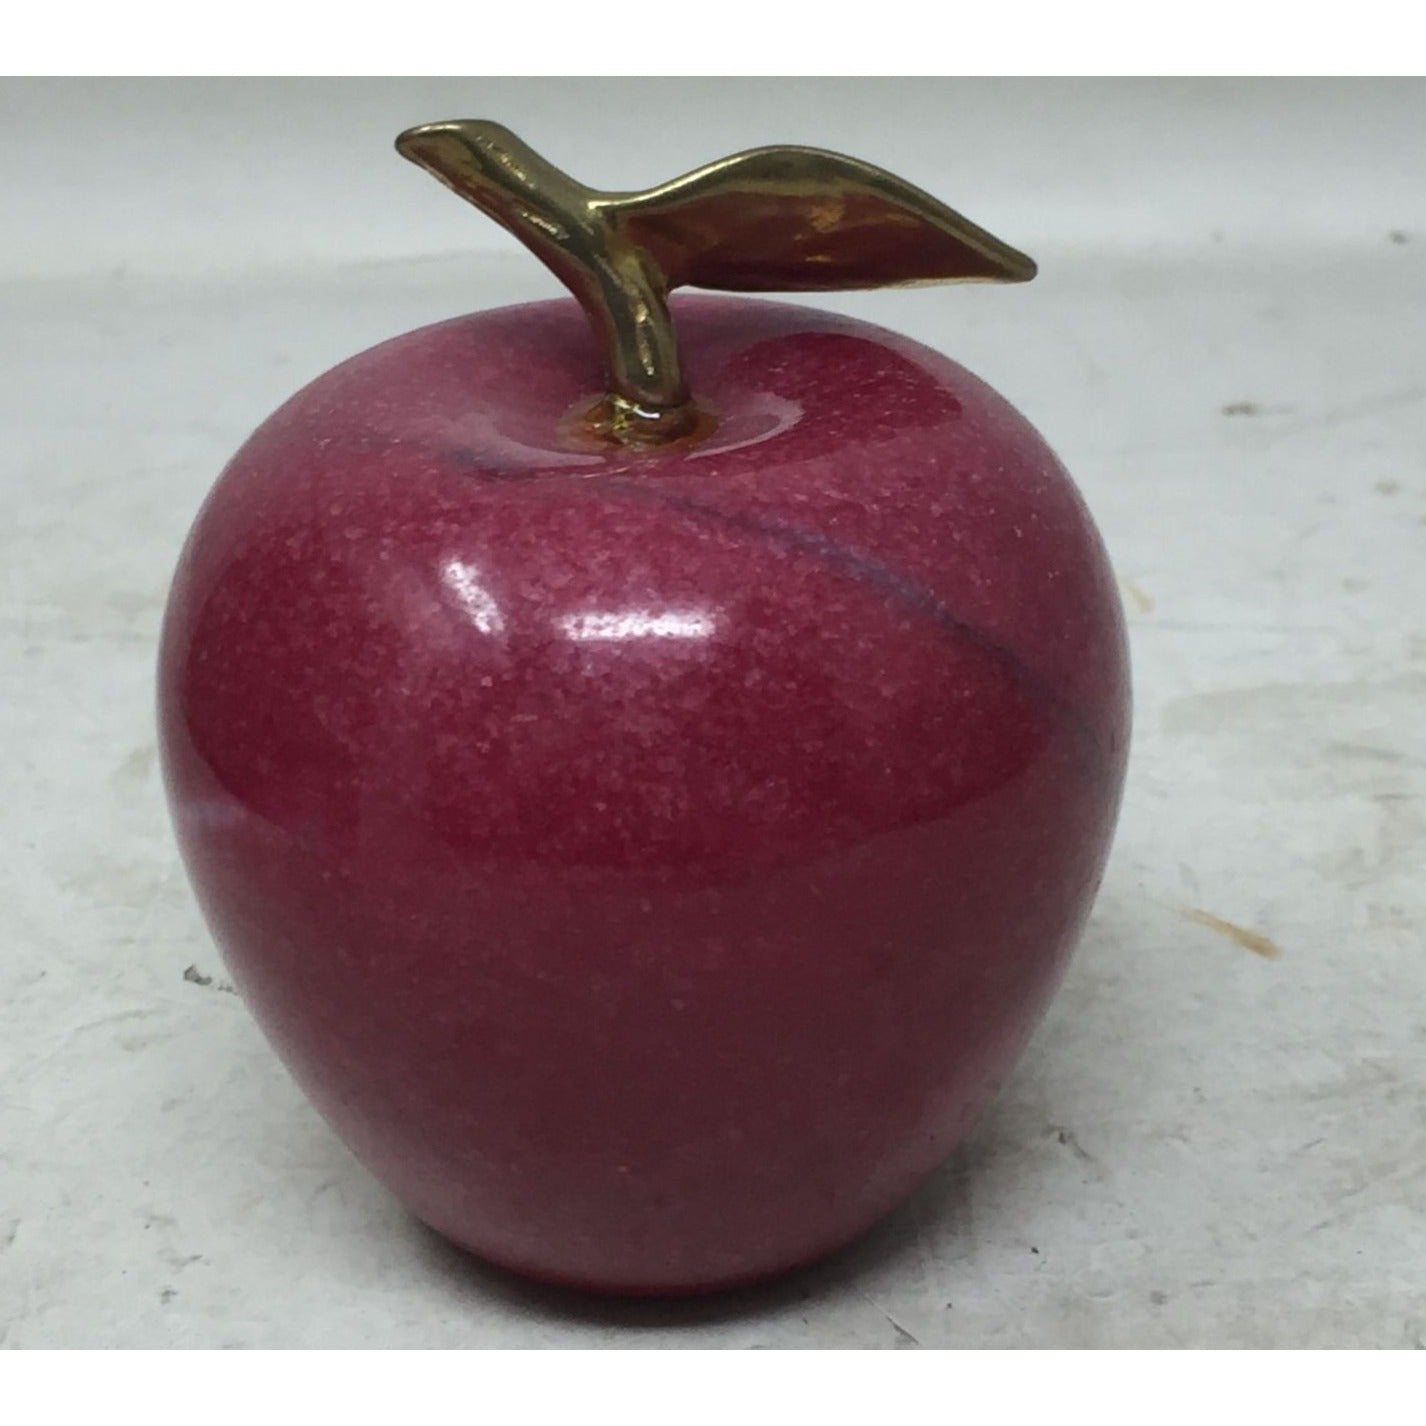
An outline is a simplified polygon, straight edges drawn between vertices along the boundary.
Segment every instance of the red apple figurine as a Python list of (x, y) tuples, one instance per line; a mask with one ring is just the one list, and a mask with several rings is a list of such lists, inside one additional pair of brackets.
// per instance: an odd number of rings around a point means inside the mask
[(1116, 587), (1090, 516), (1056, 457), (1026, 421), (976, 377), (932, 351), (874, 326), (798, 306), (716, 297), (666, 300), (679, 284), (747, 291), (1034, 275), (1029, 260), (890, 173), (816, 149), (758, 149), (638, 195), (579, 186), (496, 125), (470, 121), (412, 129), (398, 148), (524, 238), (578, 298), (494, 310), (421, 329), (362, 354), (308, 385), (256, 431), (218, 480), (185, 546), (166, 613), (160, 671), (162, 752), (173, 813), (195, 888), (241, 992), (299, 1083), (361, 1160), (426, 1223), (483, 1257), (538, 1278), (620, 1293), (674, 1293), (724, 1288), (806, 1262), (856, 1236), (915, 1189), (957, 1144), (1015, 1060), (1063, 969), (1100, 879), (1123, 781), (1128, 715), (1126, 652)]

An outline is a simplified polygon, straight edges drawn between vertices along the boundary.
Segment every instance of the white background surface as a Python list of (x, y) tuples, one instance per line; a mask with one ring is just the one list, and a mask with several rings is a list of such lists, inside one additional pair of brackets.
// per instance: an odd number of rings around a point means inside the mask
[[(1426, 811), (1426, 148), (1426, 86), (1421, 84), (622, 81), (7, 83), (0, 87), (0, 482), (0, 689), (0, 1342), (24, 1346), (491, 1346), (1426, 1345)], [(176, 862), (154, 764), (152, 656), (166, 585), (189, 519), (228, 454), (291, 389), (369, 343), (454, 312), (552, 294), (552, 280), (497, 230), (389, 152), (394, 132), (412, 122), (479, 113), (502, 119), (577, 175), (607, 186), (642, 186), (748, 144), (790, 139), (844, 149), (893, 167), (1040, 259), (1042, 279), (1025, 289), (935, 289), (818, 299), (905, 331), (970, 365), (1016, 402), (1057, 446), (1095, 510), (1123, 581), (1135, 662), (1137, 725), (1124, 817), (1102, 897), (1059, 999), (995, 1108), (925, 1193), (849, 1252), (760, 1290), (686, 1304), (612, 1304), (529, 1286), (470, 1261), (413, 1223), (344, 1151), (286, 1078), (224, 979)], [(1192, 917), (1202, 911), (1268, 938), (1275, 959)]]

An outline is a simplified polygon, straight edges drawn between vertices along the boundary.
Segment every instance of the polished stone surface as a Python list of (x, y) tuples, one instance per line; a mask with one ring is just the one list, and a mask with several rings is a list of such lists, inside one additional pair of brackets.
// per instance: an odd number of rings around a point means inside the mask
[[(165, 591), (199, 500), (248, 432), (299, 385), (356, 350), (455, 313), (552, 295), (551, 280), (497, 230), (432, 190), (396, 159), (370, 161), (410, 115), (468, 111), (468, 80), (260, 86), (212, 81), (104, 84), (88, 78), (54, 96), (9, 86), (26, 140), (0, 149), (27, 220), (0, 227), (1, 521), (0, 717), (0, 1343), (8, 1347), (513, 1348), (1411, 1347), (1426, 1344), (1426, 1180), (1422, 1174), (1426, 775), (1420, 732), (1426, 672), (1421, 308), (1426, 304), (1426, 150), (1398, 139), (1421, 128), (1421, 84), (992, 84), (711, 81), (611, 81), (482, 81), (483, 106), (555, 135), (569, 167), (643, 184), (697, 155), (788, 134), (881, 158), (1027, 245), (1043, 269), (1028, 287), (847, 294), (825, 304), (911, 334), (985, 376), (1048, 434), (1085, 494), (1115, 559), (1133, 647), (1135, 722), (1123, 811), (1100, 896), (1046, 1017), (979, 1126), (915, 1197), (852, 1247), (806, 1270), (728, 1296), (631, 1304), (538, 1286), (485, 1266), (420, 1226), (345, 1149), (284, 1070), (229, 981), (183, 874), (155, 763), (154, 656)], [(301, 126), (354, 136), (321, 152), (284, 140)], [(99, 134), (105, 149), (75, 185), (71, 159)], [(1267, 956), (1197, 912), (1266, 939)], [(647, 105), (669, 104), (669, 128), (648, 128)], [(204, 164), (218, 140), (235, 161)]]
[(651, 452), (592, 449), (569, 417), (588, 403), (599, 368), (582, 316), (571, 300), (494, 311), (417, 331), (344, 364), (294, 397), (246, 443), (207, 500), (178, 569), (162, 652), (163, 753), (188, 866), (238, 984), (301, 1084), (366, 1163), (424, 1219), (475, 1251), (543, 1277), (624, 1290), (695, 1290), (760, 1276), (838, 1246), (907, 1195), (954, 1147), (1013, 1062), (1053, 988), (1098, 885), (1118, 800), (1127, 736), (1127, 670), (1118, 596), (1097, 533), (1062, 467), (1027, 422), (976, 378), (933, 352), (875, 327), (785, 304), (701, 297), (675, 303), (693, 388), (718, 421), (708, 439)]

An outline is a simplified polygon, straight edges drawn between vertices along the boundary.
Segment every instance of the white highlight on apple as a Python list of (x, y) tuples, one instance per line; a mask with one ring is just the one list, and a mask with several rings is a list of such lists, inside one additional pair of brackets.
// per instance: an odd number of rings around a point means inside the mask
[(667, 611), (659, 612), (637, 610), (617, 613), (590, 613), (565, 616), (558, 621), (559, 627), (572, 640), (583, 642), (604, 642), (651, 638), (662, 639), (689, 639), (710, 637), (715, 629), (715, 620), (709, 613), (694, 611)]
[(498, 634), (504, 630), (504, 621), (499, 608), (494, 599), (479, 581), (479, 566), (452, 558), (445, 564), (442, 571), (444, 581), (454, 594), (476, 628), (484, 634)]

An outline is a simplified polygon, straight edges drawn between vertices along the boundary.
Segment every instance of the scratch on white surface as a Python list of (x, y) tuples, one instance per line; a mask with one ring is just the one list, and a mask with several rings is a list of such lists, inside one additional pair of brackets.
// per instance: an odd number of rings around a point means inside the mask
[(1236, 688), (1222, 688), (1178, 696), (1163, 706), (1162, 727), (1167, 734), (1214, 734), (1234, 725), (1259, 734), (1269, 723), (1310, 720), (1313, 726), (1343, 712), (1354, 712), (1393, 695), (1411, 698), (1426, 695), (1426, 676), (1413, 671), (1388, 678), (1360, 678), (1318, 682), (1303, 681), (1255, 684)]
[(1053, 1136), (1060, 1145), (1067, 1147), (1076, 1158), (1087, 1164), (1098, 1166), (1098, 1161), (1081, 1143), (1073, 1131), (1061, 1126), (1052, 1124), (1048, 1126), (1045, 1132)]
[(1404, 755), (1396, 749), (1363, 742), (1340, 741), (1327, 744), (1325, 750), (1326, 755), (1333, 758), (1362, 760), (1396, 766), (1404, 761)]
[(1326, 408), (1301, 420), (1279, 428), (1273, 434), (1274, 440), (1297, 434), (1328, 429), (1369, 417), (1409, 408), (1426, 399), (1426, 385), (1415, 384), (1352, 403)]
[(862, 1289), (855, 1288), (857, 1295), (874, 1308), (891, 1327), (897, 1336), (896, 1347), (922, 1348), (922, 1342), (903, 1325), (883, 1306)]
[(150, 1006), (146, 1007), (108, 1013), (84, 1020), (71, 1027), (64, 1038), (71, 1040), (91, 1031), (115, 1024), (147, 1020), (159, 1013), (159, 1007)]
[(1357, 1102), (1388, 1091), (1399, 1083), (1399, 1075), (1390, 1065), (1367, 1056), (1356, 1056), (1343, 1068), (1341, 1074), (1327, 1083), (1304, 1087), (1298, 1093), (1305, 1102), (1320, 1103), (1343, 1099)]
[(1375, 1173), (1366, 1181), (1340, 1194), (1336, 1200), (1336, 1210), (1307, 1229), (1307, 1234), (1315, 1234), (1349, 1219), (1376, 1206), (1384, 1193), (1389, 1195), (1388, 1201), (1397, 1197), (1393, 1191), (1405, 1183), (1420, 1182), (1426, 1175), (1420, 1150), (1421, 1146), (1418, 1140), (1403, 1157), (1404, 1161), (1384, 1172)]

